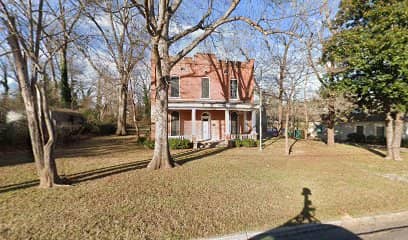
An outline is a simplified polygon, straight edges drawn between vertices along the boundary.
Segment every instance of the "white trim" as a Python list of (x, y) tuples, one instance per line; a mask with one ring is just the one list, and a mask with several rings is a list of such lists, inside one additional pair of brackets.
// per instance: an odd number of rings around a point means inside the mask
[[(239, 83), (238, 79), (232, 78), (231, 78), (229, 82), (229, 99), (234, 101), (239, 100), (240, 100), (239, 91)], [(231, 98), (231, 81), (233, 81), (234, 79), (237, 83), (237, 88), (236, 92), (237, 98)]]
[[(179, 136), (181, 134), (181, 116), (180, 111), (172, 110), (170, 112), (170, 134), (167, 135), (174, 137), (172, 136)], [(178, 133), (179, 135), (172, 135), (172, 114), (173, 112), (177, 112), (178, 114)]]
[[(201, 77), (201, 94), (200, 99), (211, 99), (211, 81), (209, 77), (207, 76), (203, 77)], [(204, 78), (208, 79), (208, 97), (204, 98), (203, 96), (202, 98), (202, 79)]]
[(256, 110), (259, 108), (258, 106), (250, 103), (223, 103), (199, 102), (192, 102), (188, 103), (184, 102), (169, 102), (168, 105), (169, 110), (173, 109), (176, 110), (192, 110), (190, 109), (195, 108), (198, 110), (227, 110), (225, 109), (234, 110), (247, 111)]
[(178, 96), (176, 97), (171, 96), (171, 83), (170, 84), (170, 91), (169, 98), (174, 99), (180, 99), (181, 97), (181, 90), (180, 92), (181, 86), (181, 77), (178, 75), (171, 75), (170, 78), (170, 82), (171, 82), (171, 78), (177, 77), (179, 81), (178, 84)]

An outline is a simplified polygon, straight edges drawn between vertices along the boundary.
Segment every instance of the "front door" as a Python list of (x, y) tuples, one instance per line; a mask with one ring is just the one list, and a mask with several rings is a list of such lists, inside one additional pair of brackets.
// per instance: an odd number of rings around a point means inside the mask
[(202, 139), (205, 140), (211, 139), (210, 124), (210, 115), (207, 113), (203, 113), (202, 116), (201, 121), (202, 119)]

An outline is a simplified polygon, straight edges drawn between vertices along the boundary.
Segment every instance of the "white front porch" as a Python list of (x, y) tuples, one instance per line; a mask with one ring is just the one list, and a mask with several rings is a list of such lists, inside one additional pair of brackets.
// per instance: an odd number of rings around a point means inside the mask
[(215, 141), (237, 139), (257, 139), (256, 119), (257, 111), (256, 109), (213, 109), (193, 108), (189, 109), (169, 108), (169, 132), (168, 137), (171, 138), (187, 139), (194, 142), (201, 141)]

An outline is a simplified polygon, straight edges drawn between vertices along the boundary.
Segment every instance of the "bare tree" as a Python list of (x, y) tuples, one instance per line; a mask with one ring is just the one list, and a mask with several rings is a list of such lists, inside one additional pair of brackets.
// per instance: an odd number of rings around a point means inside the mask
[[(46, 78), (45, 69), (52, 56), (46, 54), (42, 47), (43, 42), (49, 37), (45, 34), (44, 15), (44, 0), (39, 0), (37, 5), (30, 1), (21, 4), (14, 2), (6, 2), (0, 0), (0, 22), (5, 26), (7, 33), (7, 41), (13, 56), (13, 62), (25, 107), (34, 159), (40, 180), (40, 187), (47, 188), (54, 186), (60, 181), (57, 170), (53, 153), (55, 142), (55, 134), (54, 125), (48, 105), (45, 86), (41, 80)], [(55, 48), (54, 52), (59, 50)]]
[[(117, 125), (116, 135), (126, 135), (126, 127), (128, 92), (132, 73), (137, 63), (145, 57), (145, 51), (148, 46), (148, 39), (146, 34), (144, 34), (143, 29), (138, 23), (140, 20), (140, 16), (134, 12), (130, 5), (130, 0), (116, 0), (112, 1), (102, 1), (88, 4), (84, 2), (80, 2), (82, 6), (87, 6), (85, 16), (94, 24), (103, 40), (105, 48), (109, 56), (113, 60), (118, 76), (118, 102)], [(94, 68), (98, 68), (98, 64), (93, 63)], [(91, 57), (87, 60), (95, 61)], [(102, 71), (100, 66), (98, 72)], [(104, 24), (105, 20), (109, 24)], [(101, 13), (99, 16), (97, 13)]]
[[(168, 120), (167, 112), (168, 106), (168, 89), (169, 85), (171, 68), (186, 55), (190, 52), (201, 42), (223, 24), (236, 20), (230, 16), (239, 4), (240, 0), (233, 0), (229, 6), (221, 16), (212, 21), (211, 19), (213, 12), (213, 0), (209, 1), (207, 10), (198, 22), (198, 23), (175, 34), (171, 35), (169, 28), (172, 20), (183, 1), (181, 0), (162, 0), (158, 1), (148, 0), (144, 1), (132, 0), (135, 6), (144, 17), (146, 29), (151, 36), (151, 55), (154, 72), (153, 75), (156, 80), (153, 84), (152, 89), (156, 97), (152, 111), (152, 116), (155, 123), (155, 143), (154, 154), (151, 162), (149, 163), (148, 168), (152, 169), (169, 168), (173, 167), (175, 164), (171, 157), (169, 149), (167, 134), (168, 134), (168, 128), (167, 124)], [(197, 30), (201, 30), (201, 33), (196, 37), (186, 46), (173, 56), (170, 56), (170, 47), (184, 38)]]
[(302, 39), (302, 42), (305, 44), (307, 52), (307, 60), (317, 79), (325, 90), (324, 89), (322, 97), (326, 99), (327, 107), (327, 114), (323, 115), (323, 119), (326, 125), (327, 137), (326, 142), (328, 146), (333, 146), (335, 143), (335, 130), (334, 130), (336, 118), (336, 100), (338, 93), (332, 86), (334, 82), (334, 74), (342, 69), (337, 68), (334, 64), (329, 62), (322, 65), (320, 59), (315, 57), (317, 53), (321, 55), (324, 41), (327, 33), (334, 34), (336, 30), (332, 27), (331, 14), (328, 1), (325, 0), (321, 6), (318, 20), (312, 18), (306, 19), (302, 19), (309, 31), (310, 36)]

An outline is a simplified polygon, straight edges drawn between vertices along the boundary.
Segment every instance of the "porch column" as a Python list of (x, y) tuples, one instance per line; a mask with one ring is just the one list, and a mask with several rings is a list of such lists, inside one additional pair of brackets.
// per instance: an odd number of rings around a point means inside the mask
[(243, 113), (244, 117), (243, 115), (243, 134), (247, 134), (247, 113), (245, 110)]
[(252, 135), (256, 135), (257, 134), (256, 123), (256, 110), (252, 110), (251, 122), (251, 126), (252, 128), (251, 133)]
[(227, 141), (230, 135), (230, 114), (228, 109), (226, 109), (225, 112), (225, 138)]
[(191, 120), (192, 118), (191, 124), (192, 124), (191, 126), (191, 130), (192, 140), (194, 143), (196, 136), (196, 110), (194, 107), (191, 111)]

